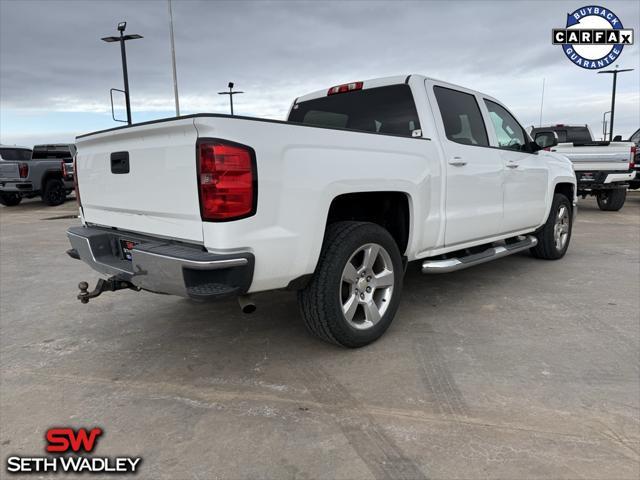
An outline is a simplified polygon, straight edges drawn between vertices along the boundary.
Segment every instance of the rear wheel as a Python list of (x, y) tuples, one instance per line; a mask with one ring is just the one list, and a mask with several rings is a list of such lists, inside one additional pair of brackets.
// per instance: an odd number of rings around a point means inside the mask
[(42, 199), (45, 204), (49, 206), (55, 206), (60, 205), (65, 202), (66, 196), (66, 192), (62, 180), (57, 178), (52, 178), (46, 181), (42, 196)]
[(14, 206), (18, 205), (22, 201), (22, 197), (19, 194), (13, 193), (0, 192), (0, 204), (7, 206)]
[(298, 295), (299, 305), (308, 330), (321, 339), (347, 347), (361, 347), (378, 339), (390, 325), (398, 307), (402, 288), (403, 272), (401, 256), (397, 244), (388, 231), (376, 224), (361, 222), (338, 222), (329, 226), (316, 271), (310, 283)]
[(604, 190), (600, 191), (597, 195), (597, 202), (600, 209), (604, 211), (617, 211), (621, 209), (625, 203), (627, 190), (626, 188), (617, 188), (619, 189)]
[(554, 260), (562, 258), (565, 254), (568, 248), (571, 239), (573, 215), (572, 214), (572, 206), (568, 198), (561, 194), (555, 194), (553, 200), (550, 212), (547, 220), (544, 226), (540, 229), (536, 235), (538, 242), (536, 246), (530, 249), (532, 255), (538, 258)]

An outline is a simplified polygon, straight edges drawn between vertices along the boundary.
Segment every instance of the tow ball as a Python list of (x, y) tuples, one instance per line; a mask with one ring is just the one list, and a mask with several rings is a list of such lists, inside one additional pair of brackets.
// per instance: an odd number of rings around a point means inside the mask
[(124, 289), (130, 289), (136, 291), (140, 291), (140, 288), (127, 281), (121, 280), (116, 277), (111, 277), (108, 279), (100, 279), (97, 283), (95, 288), (90, 292), (88, 291), (89, 285), (87, 282), (83, 281), (78, 284), (80, 292), (76, 297), (84, 304), (88, 304), (90, 299), (97, 297), (104, 292), (111, 291), (116, 291)]

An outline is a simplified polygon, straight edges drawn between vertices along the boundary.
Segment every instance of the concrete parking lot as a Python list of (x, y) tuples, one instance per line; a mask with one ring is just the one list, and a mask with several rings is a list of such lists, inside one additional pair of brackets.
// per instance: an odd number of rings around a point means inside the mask
[(600, 212), (592, 199), (582, 201), (569, 253), (561, 262), (540, 261), (524, 254), (444, 276), (422, 276), (414, 267), (407, 275), (403, 301), (392, 327), (380, 341), (360, 350), (347, 350), (324, 344), (308, 336), (298, 314), (295, 295), (287, 291), (257, 295), (257, 313), (242, 315), (235, 301), (202, 305), (179, 298), (126, 291), (106, 294), (84, 306), (76, 300), (78, 281), (99, 278), (84, 264), (66, 257), (66, 228), (77, 223), (75, 201), (51, 209), (34, 200), (13, 208), (1, 208), (0, 314), (0, 440), (3, 464), (8, 454), (43, 456), (45, 430), (52, 426), (100, 426), (105, 430), (97, 454), (143, 456), (139, 478), (376, 478), (559, 478), (638, 479), (640, 470), (640, 194), (632, 193), (621, 212)]

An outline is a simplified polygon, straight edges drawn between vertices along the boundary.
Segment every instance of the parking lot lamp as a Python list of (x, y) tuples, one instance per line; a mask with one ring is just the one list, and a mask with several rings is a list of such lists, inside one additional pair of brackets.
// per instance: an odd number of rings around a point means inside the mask
[(234, 83), (229, 81), (228, 85), (229, 91), (227, 92), (218, 92), (218, 94), (223, 95), (229, 95), (230, 103), (230, 109), (232, 117), (234, 115), (233, 102), (233, 95), (237, 94), (241, 94), (245, 92), (241, 91), (233, 91)]
[(124, 88), (127, 118), (127, 122), (130, 126), (132, 122), (131, 113), (129, 89), (126, 55), (125, 42), (129, 40), (144, 38), (140, 35), (136, 34), (123, 35), (126, 28), (126, 22), (120, 22), (117, 27), (117, 29), (120, 33), (119, 37), (115, 36), (105, 37), (100, 40), (110, 43), (119, 41), (121, 48), (122, 66), (124, 82)]
[(616, 64), (616, 68), (612, 70), (603, 70), (596, 72), (599, 74), (605, 73), (609, 74), (613, 74), (613, 85), (612, 90), (611, 109), (609, 131), (609, 141), (612, 141), (613, 137), (614, 118), (615, 110), (615, 98), (616, 94), (617, 74), (619, 73), (632, 71), (634, 69), (618, 69)]

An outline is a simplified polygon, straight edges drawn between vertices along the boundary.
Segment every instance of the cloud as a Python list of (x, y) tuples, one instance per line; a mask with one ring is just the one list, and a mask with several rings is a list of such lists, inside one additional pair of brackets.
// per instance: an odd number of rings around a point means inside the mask
[[(590, 123), (596, 132), (610, 97), (610, 78), (572, 66), (558, 46), (551, 45), (550, 30), (563, 24), (567, 12), (575, 7), (575, 2), (380, 2), (206, 1), (174, 0), (173, 5), (181, 109), (185, 112), (228, 112), (228, 98), (217, 95), (230, 80), (247, 93), (235, 98), (238, 113), (283, 119), (293, 97), (343, 82), (397, 74), (420, 73), (484, 91), (506, 103), (528, 125), (538, 120), (542, 79), (547, 79), (543, 118), (574, 119), (579, 123)], [(2, 107), (2, 138), (28, 133), (47, 133), (46, 125), (16, 121), (16, 116), (26, 113), (63, 114), (64, 122), (49, 128), (48, 132), (83, 131), (85, 114), (96, 114), (110, 127), (109, 88), (122, 86), (119, 47), (100, 41), (100, 37), (115, 34), (115, 25), (122, 20), (128, 21), (127, 32), (143, 34), (144, 38), (127, 43), (133, 118), (171, 113), (173, 104), (167, 9), (165, 1), (34, 1), (0, 1), (0, 100)], [(637, 70), (620, 77), (616, 121), (621, 133), (630, 134), (640, 122), (638, 101), (640, 60), (637, 44), (624, 50), (620, 64)], [(609, 1), (608, 6), (624, 21), (625, 27), (639, 30), (637, 3)]]

